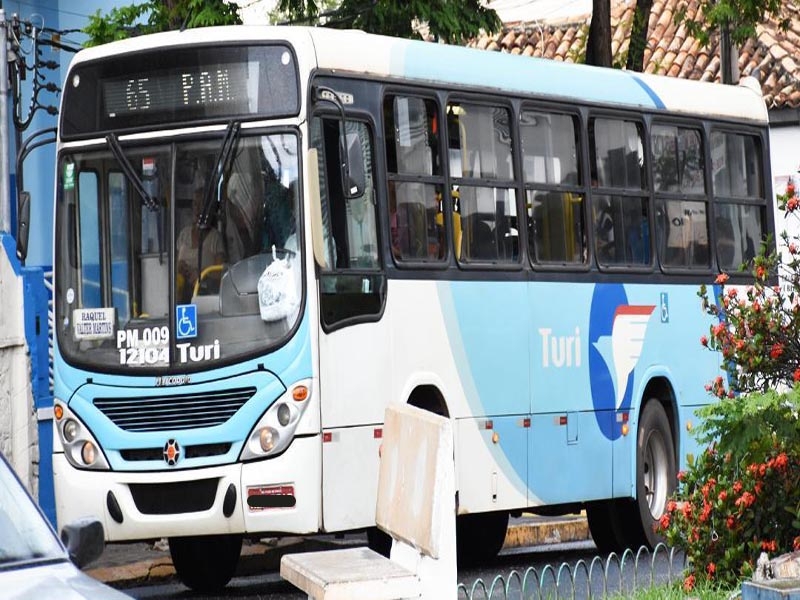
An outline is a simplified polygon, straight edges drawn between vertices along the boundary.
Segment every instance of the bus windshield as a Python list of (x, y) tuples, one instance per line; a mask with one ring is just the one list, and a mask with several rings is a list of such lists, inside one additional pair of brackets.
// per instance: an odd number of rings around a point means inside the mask
[(60, 349), (68, 362), (111, 370), (132, 368), (197, 370), (247, 357), (281, 343), (293, 328), (299, 314), (302, 286), (298, 217), (298, 139), (295, 132), (240, 136), (227, 151), (227, 160), (220, 161), (221, 149), (230, 136), (150, 145), (125, 146), (109, 135), (107, 147), (62, 154), (59, 161), (59, 191), (57, 205), (57, 336)]

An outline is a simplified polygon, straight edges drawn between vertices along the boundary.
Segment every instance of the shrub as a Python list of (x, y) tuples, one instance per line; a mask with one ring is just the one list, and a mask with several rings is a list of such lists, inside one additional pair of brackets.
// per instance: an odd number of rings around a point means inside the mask
[(700, 411), (706, 421), (698, 430), (703, 440), (716, 439), (698, 458), (690, 459), (687, 471), (679, 473), (678, 488), (659, 524), (669, 544), (684, 551), (688, 560), (687, 587), (691, 588), (696, 581), (713, 581), (724, 584), (734, 584), (740, 579), (751, 575), (757, 558), (762, 551), (772, 554), (800, 548), (798, 511), (800, 507), (800, 456), (797, 413), (800, 408), (800, 388), (783, 394), (773, 391), (749, 394), (746, 398), (725, 399)]
[[(740, 287), (728, 286), (729, 274), (723, 273), (716, 278), (712, 299), (705, 285), (699, 291), (703, 309), (717, 320), (699, 342), (711, 350), (721, 352), (724, 374), (716, 377), (705, 389), (720, 401), (697, 411), (703, 422), (696, 431), (699, 441), (708, 447), (698, 458), (689, 457), (687, 471), (679, 473), (679, 485), (658, 526), (670, 545), (685, 551), (689, 562), (684, 587), (689, 591), (696, 583), (711, 581), (729, 585), (751, 575), (760, 552), (772, 554), (800, 548), (800, 421), (800, 243), (785, 232), (781, 234), (782, 254), (772, 251), (768, 241), (749, 265), (753, 283)], [(786, 218), (797, 218), (800, 202), (791, 183), (777, 201)]]

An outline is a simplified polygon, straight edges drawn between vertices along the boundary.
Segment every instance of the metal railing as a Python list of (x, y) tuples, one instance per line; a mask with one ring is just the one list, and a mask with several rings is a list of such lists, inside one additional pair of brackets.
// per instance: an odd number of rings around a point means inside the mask
[(531, 567), (522, 572), (513, 569), (508, 575), (497, 575), (488, 586), (481, 578), (468, 586), (462, 583), (458, 587), (458, 600), (544, 600), (624, 597), (635, 591), (672, 583), (682, 576), (686, 563), (683, 553), (659, 543), (652, 551), (642, 546), (638, 551), (626, 550), (621, 554), (612, 553), (606, 557), (597, 556), (589, 561), (579, 560), (573, 565), (564, 562), (557, 568), (547, 565), (540, 569)]

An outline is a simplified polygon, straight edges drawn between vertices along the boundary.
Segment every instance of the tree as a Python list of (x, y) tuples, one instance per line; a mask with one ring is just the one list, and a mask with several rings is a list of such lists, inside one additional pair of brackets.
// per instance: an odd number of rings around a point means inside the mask
[(634, 14), (629, 43), (629, 47), (626, 64), (626, 69), (630, 71), (642, 72), (644, 67), (644, 52), (647, 46), (648, 38), (649, 19), (651, 10), (653, 4), (653, 0), (637, 0)]
[(136, 4), (114, 8), (104, 17), (99, 10), (89, 18), (89, 24), (82, 30), (90, 37), (84, 45), (92, 46), (126, 38), (131, 36), (170, 30), (218, 25), (237, 24), (241, 22), (236, 5), (227, 3), (222, 0), (149, 0)]
[(320, 5), (325, 0), (280, 0), (277, 8), (292, 23), (314, 24), (318, 23), (335, 28), (351, 28), (398, 37), (408, 38), (419, 37), (418, 26), (425, 25), (432, 36), (439, 41), (456, 44), (467, 38), (477, 36), (482, 29), (489, 34), (500, 29), (502, 25), (495, 11), (482, 5), (479, 0), (409, 0), (402, 2), (391, 0), (342, 0), (335, 10), (325, 12)]
[[(698, 39), (702, 44), (707, 45), (710, 38), (710, 32), (716, 31), (720, 32), (722, 53), (721, 60), (722, 79), (724, 83), (734, 83), (736, 78), (734, 75), (739, 53), (732, 49), (742, 44), (756, 35), (756, 25), (764, 21), (765, 17), (773, 17), (778, 19), (779, 28), (784, 32), (788, 29), (791, 19), (787, 17), (781, 17), (783, 6), (783, 0), (699, 0), (696, 13), (689, 14), (689, 4), (684, 4), (675, 14), (675, 22), (685, 25), (688, 33)], [(697, 18), (701, 13), (703, 18)]]
[(611, 44), (610, 9), (610, 0), (593, 0), (593, 9), (587, 42), (586, 57), (585, 64), (607, 67), (612, 67)]

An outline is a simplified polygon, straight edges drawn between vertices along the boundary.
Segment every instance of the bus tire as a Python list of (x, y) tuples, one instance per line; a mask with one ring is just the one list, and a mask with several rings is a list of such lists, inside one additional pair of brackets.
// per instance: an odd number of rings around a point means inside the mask
[(504, 512), (495, 512), (493, 513), (479, 513), (458, 516), (456, 522), (456, 540), (458, 565), (476, 565), (496, 557), (502, 548), (505, 540), (508, 524), (509, 514)]
[(677, 481), (676, 458), (671, 426), (664, 407), (657, 399), (651, 399), (645, 404), (640, 417), (637, 438), (636, 467), (636, 483), (637, 497), (635, 501), (638, 519), (631, 519), (628, 535), (631, 545), (635, 547), (643, 545), (651, 549), (665, 540), (656, 530), (659, 519), (665, 513), (668, 500), (675, 490)]
[(242, 545), (242, 537), (237, 535), (211, 535), (207, 536), (179, 537), (169, 538), (169, 550), (176, 573), (180, 581), (192, 590), (203, 593), (212, 593), (223, 589), (233, 576), (237, 567)]
[(610, 499), (590, 502), (586, 506), (586, 513), (588, 526), (594, 542), (600, 554), (618, 553), (623, 551), (629, 546), (629, 539), (625, 524), (635, 513), (635, 508), (631, 499)]

